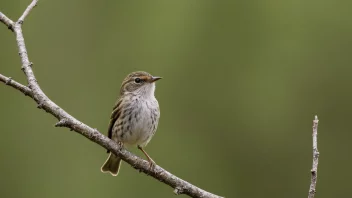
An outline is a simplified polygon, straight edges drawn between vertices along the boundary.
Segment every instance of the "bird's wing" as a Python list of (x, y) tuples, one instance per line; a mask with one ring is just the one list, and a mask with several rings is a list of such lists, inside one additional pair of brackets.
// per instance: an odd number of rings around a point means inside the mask
[[(116, 102), (115, 104), (111, 115), (109, 124), (108, 129), (108, 136), (111, 140), (112, 138), (112, 130), (116, 120), (120, 117), (121, 113), (121, 106), (122, 100), (120, 97)], [(108, 150), (107, 152), (109, 153), (110, 151)]]

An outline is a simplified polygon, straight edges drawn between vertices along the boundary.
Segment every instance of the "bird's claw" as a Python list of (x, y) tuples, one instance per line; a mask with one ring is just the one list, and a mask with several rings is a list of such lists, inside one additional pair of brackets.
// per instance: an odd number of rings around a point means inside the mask
[(149, 170), (152, 171), (155, 169), (156, 164), (151, 158), (149, 161)]

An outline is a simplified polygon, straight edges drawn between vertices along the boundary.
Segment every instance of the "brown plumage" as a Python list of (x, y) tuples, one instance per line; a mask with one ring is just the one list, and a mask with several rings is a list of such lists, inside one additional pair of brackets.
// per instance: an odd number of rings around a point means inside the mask
[[(156, 164), (143, 149), (148, 143), (155, 133), (156, 131), (160, 115), (159, 104), (154, 96), (155, 86), (155, 81), (162, 79), (159, 77), (154, 77), (148, 73), (139, 71), (140, 72), (133, 72), (126, 77), (122, 83), (120, 90), (120, 96), (114, 106), (110, 119), (108, 130), (108, 137), (113, 140), (123, 145), (137, 145), (140, 150), (146, 155), (151, 166), (151, 167)], [(102, 172), (109, 172), (115, 176), (118, 174), (121, 159), (113, 154), (111, 153), (101, 169)]]

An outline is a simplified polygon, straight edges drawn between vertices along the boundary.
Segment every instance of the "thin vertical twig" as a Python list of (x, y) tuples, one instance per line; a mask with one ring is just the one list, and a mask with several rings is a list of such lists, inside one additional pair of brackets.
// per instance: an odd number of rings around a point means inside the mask
[(319, 153), (317, 145), (318, 125), (319, 119), (318, 121), (318, 116), (316, 115), (314, 120), (313, 121), (313, 131), (312, 135), (313, 143), (313, 162), (311, 172), (311, 182), (309, 191), (308, 198), (314, 198), (316, 191), (317, 175), (318, 167)]

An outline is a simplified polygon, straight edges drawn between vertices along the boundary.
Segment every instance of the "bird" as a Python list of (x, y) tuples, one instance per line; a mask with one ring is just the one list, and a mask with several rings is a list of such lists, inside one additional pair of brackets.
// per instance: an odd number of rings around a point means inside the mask
[[(163, 78), (155, 76), (143, 71), (136, 71), (127, 75), (121, 84), (119, 96), (113, 108), (110, 118), (108, 129), (108, 137), (123, 147), (128, 146), (137, 146), (138, 149), (142, 151), (147, 158), (149, 163), (149, 168), (153, 168), (156, 164), (143, 148), (150, 142), (156, 131), (158, 126), (160, 115), (160, 111), (158, 102), (154, 95), (155, 89), (155, 82)], [(112, 153), (108, 149), (107, 153), (110, 153), (107, 159), (101, 168), (102, 173), (109, 173), (114, 176), (118, 175), (121, 162), (121, 158)]]

